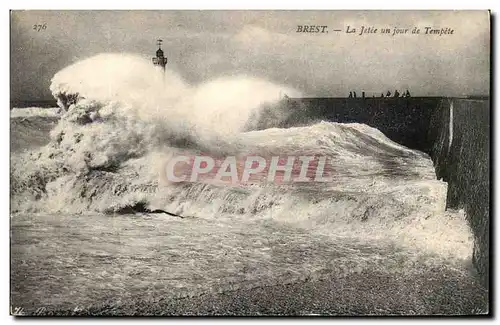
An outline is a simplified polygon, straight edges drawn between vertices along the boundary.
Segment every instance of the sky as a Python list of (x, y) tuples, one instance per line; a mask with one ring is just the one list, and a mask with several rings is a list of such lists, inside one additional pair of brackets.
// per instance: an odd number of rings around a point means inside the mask
[[(75, 62), (100, 53), (135, 53), (150, 61), (157, 48), (156, 39), (163, 38), (163, 48), (168, 60), (168, 68), (175, 71), (191, 84), (197, 84), (223, 76), (245, 74), (296, 88), (308, 97), (327, 97), (346, 96), (350, 91), (365, 92), (369, 96), (397, 89), (401, 92), (408, 89), (413, 96), (449, 96), (488, 95), (490, 82), (490, 21), (488, 11), (199, 11), (15, 11), (11, 12), (11, 100), (31, 100), (52, 99), (49, 89), (51, 77), (61, 69)], [(328, 33), (298, 33), (299, 25), (327, 26)], [(425, 34), (425, 27), (454, 29), (452, 35)], [(377, 33), (359, 35), (362, 26), (377, 28)], [(408, 30), (407, 34), (392, 35), (394, 27)], [(38, 31), (34, 30), (35, 24), (46, 25), (45, 29)], [(390, 28), (391, 34), (381, 34), (381, 28)], [(411, 34), (413, 27), (420, 28), (420, 34)]]

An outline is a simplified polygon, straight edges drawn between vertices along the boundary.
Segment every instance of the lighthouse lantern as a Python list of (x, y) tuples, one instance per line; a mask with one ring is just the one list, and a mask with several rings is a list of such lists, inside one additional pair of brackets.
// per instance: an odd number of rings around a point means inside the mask
[(164, 53), (161, 47), (162, 40), (160, 39), (158, 39), (157, 44), (159, 48), (158, 49), (156, 52), (156, 57), (154, 57), (153, 56), (152, 61), (155, 66), (161, 66), (164, 70), (167, 63), (167, 59), (168, 58), (164, 57)]

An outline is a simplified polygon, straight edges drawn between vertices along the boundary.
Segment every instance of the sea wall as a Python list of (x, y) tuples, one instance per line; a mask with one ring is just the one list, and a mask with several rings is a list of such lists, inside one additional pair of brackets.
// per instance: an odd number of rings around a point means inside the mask
[(410, 148), (428, 152), (430, 148), (427, 137), (427, 132), (433, 109), (438, 106), (441, 99), (436, 97), (412, 97), (408, 98), (306, 98), (290, 100), (290, 107), (296, 112), (290, 116), (291, 124), (303, 122), (305, 118), (309, 120), (324, 119), (335, 122), (347, 123), (352, 122), (363, 123), (378, 129), (391, 139)]
[(434, 162), (437, 177), (442, 179), (448, 183), (447, 208), (464, 209), (475, 238), (473, 263), (483, 283), (488, 286), (489, 271), (490, 185), (490, 105), (489, 100), (455, 99), (442, 99), (434, 111), (429, 124), (428, 141), (432, 146), (429, 153)]
[(391, 139), (410, 148), (420, 150), (429, 154), (433, 161), (438, 179), (442, 179), (448, 183), (447, 208), (464, 209), (475, 238), (473, 263), (483, 284), (488, 285), (489, 253), (490, 193), (490, 104), (488, 99), (456, 99), (432, 97), (412, 97), (408, 98), (314, 98), (289, 99), (289, 107), (293, 112), (289, 118), (288, 125), (300, 124), (315, 119), (320, 119), (338, 122), (355, 122), (367, 124), (378, 129)]

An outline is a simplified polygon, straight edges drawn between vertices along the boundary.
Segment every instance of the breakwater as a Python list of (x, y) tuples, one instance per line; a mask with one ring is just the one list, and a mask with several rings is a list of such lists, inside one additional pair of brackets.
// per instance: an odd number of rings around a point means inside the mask
[(430, 155), (434, 163), (437, 177), (448, 183), (447, 208), (462, 209), (466, 212), (469, 224), (474, 234), (475, 243), (473, 263), (483, 284), (488, 285), (490, 221), (490, 99), (475, 99), (432, 97), (411, 97), (409, 98), (312, 98), (288, 99), (288, 106), (292, 111), (285, 126), (304, 123), (316, 119), (347, 123), (352, 122), (363, 123), (378, 129), (392, 140), (413, 149), (420, 150)]

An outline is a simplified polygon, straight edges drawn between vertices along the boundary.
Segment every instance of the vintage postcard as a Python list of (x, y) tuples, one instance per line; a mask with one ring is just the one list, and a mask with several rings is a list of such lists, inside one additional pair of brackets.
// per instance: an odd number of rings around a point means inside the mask
[(59, 11), (15, 10), (10, 12), (10, 156), (11, 314), (16, 316), (223, 315), (252, 316), (489, 315), (490, 161), (490, 11), (480, 11), (251, 11), (164, 11), (115, 10)]

